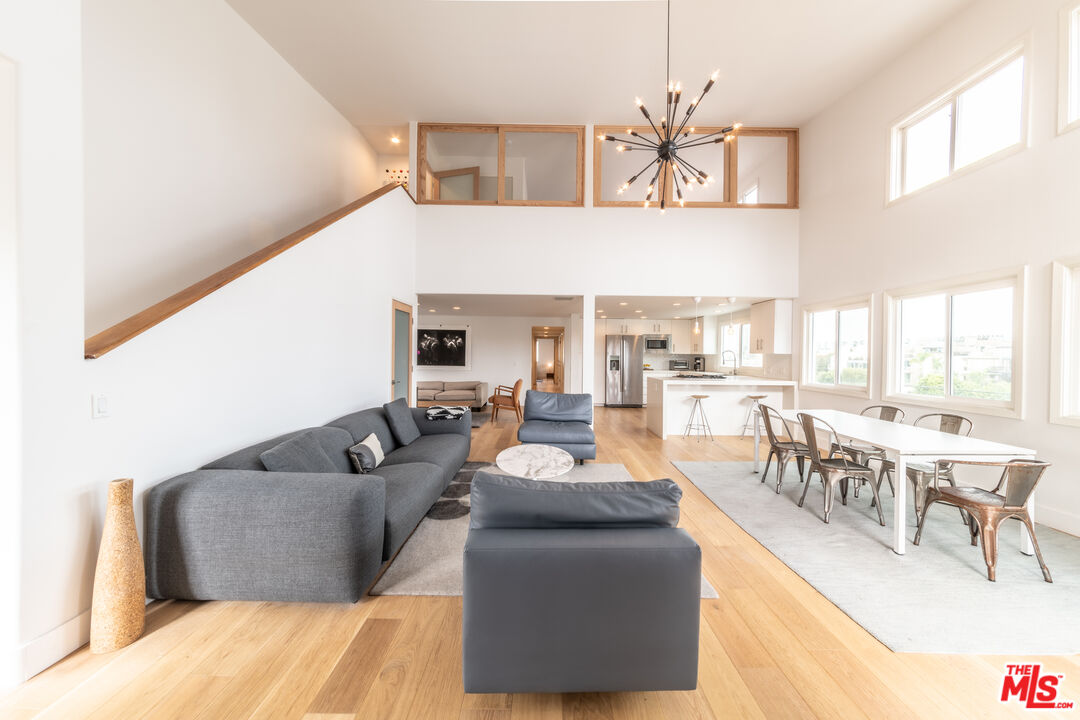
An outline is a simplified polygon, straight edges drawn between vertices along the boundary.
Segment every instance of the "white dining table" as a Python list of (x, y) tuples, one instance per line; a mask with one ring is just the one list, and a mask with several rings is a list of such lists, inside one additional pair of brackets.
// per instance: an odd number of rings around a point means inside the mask
[[(894, 535), (893, 550), (903, 556), (906, 548), (906, 519), (908, 486), (906, 468), (908, 461), (931, 463), (939, 459), (960, 459), (984, 461), (1004, 461), (1014, 459), (1034, 459), (1036, 452), (1030, 449), (903, 424), (831, 409), (816, 409), (804, 410), (787, 409), (778, 411), (791, 426), (802, 432), (796, 416), (800, 413), (814, 415), (832, 426), (841, 439), (856, 440), (882, 448), (895, 464), (895, 496), (893, 517)], [(761, 437), (760, 422), (755, 422), (754, 441), (754, 473), (760, 470), (759, 450)], [(1034, 550), (1025, 527), (1021, 524), (1021, 551), (1031, 556)], [(1028, 499), (1028, 509), (1034, 522), (1034, 494)]]

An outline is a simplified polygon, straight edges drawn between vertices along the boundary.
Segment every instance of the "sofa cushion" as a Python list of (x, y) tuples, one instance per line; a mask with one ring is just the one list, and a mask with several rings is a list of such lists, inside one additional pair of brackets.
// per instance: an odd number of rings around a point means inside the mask
[(308, 431), (295, 436), (261, 453), (259, 457), (266, 469), (273, 472), (316, 473), (335, 473), (336, 469), (312, 432)]
[(475, 399), (475, 392), (472, 390), (448, 390), (437, 393), (434, 399), (441, 402), (446, 401), (464, 400), (471, 401)]
[(384, 452), (388, 454), (398, 447), (397, 443), (387, 421), (385, 413), (382, 407), (376, 407), (349, 414), (326, 424), (330, 427), (342, 428), (352, 436), (352, 442), (348, 443), (348, 447), (361, 441), (373, 432), (377, 436)]
[[(470, 441), (468, 437), (455, 433), (423, 435), (408, 446), (402, 447), (387, 455), (377, 474), (381, 472), (381, 467), (416, 462), (434, 463), (442, 468), (444, 485), (448, 483), (465, 462), (469, 452)], [(462, 422), (457, 420), (444, 422)]]
[(440, 391), (433, 389), (417, 389), (417, 399), (422, 401), (425, 400), (434, 400), (436, 395)]
[(420, 437), (420, 433), (407, 402), (404, 398), (399, 398), (389, 403), (385, 403), (383, 407), (392, 432), (399, 444), (406, 447), (415, 440)]
[(464, 390), (475, 391), (476, 388), (480, 383), (476, 381), (457, 381), (453, 382), (444, 382), (444, 390), (450, 391), (455, 390), (459, 391)]
[(386, 491), (383, 560), (388, 560), (399, 549), (441, 494), (444, 488), (442, 468), (431, 463), (415, 462), (394, 465), (384, 464), (373, 474), (384, 478)]
[(505, 528), (593, 528), (676, 527), (679, 520), (679, 504), (682, 494), (681, 488), (671, 480), (575, 483), (530, 480), (478, 471), (472, 479), (470, 501), (470, 527), (474, 529)]
[(595, 443), (595, 434), (593, 430), (588, 424), (581, 422), (569, 422), (538, 420), (527, 420), (520, 425), (518, 431), (518, 440), (523, 443), (539, 443), (590, 444)]
[(442, 391), (444, 388), (444, 383), (441, 381), (418, 381), (416, 384), (417, 389)]
[(527, 390), (524, 405), (524, 420), (578, 421), (591, 424), (593, 416), (592, 394), (575, 394), (553, 393)]
[(204, 465), (201, 469), (221, 469), (266, 471), (266, 467), (260, 459), (262, 453), (289, 439), (308, 432), (313, 434), (321, 447), (335, 467), (335, 472), (352, 473), (353, 469), (347, 451), (356, 442), (347, 431), (340, 428), (317, 427), (298, 430), (243, 448)]

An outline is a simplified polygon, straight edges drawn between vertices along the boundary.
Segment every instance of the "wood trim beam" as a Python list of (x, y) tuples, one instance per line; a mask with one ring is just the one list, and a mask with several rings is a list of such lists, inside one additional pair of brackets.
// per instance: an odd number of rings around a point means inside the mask
[[(403, 186), (398, 183), (384, 186), (230, 265), (204, 279), (87, 339), (84, 345), (84, 358), (95, 359), (116, 348), (229, 283), (296, 245), (323, 229), (397, 188)], [(415, 202), (411, 194), (405, 191), (409, 198)]]

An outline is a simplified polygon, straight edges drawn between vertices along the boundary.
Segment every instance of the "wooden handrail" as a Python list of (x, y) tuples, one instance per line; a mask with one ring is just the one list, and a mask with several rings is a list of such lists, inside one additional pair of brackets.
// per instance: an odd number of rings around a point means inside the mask
[[(234, 280), (292, 247), (321, 230), (397, 188), (403, 185), (391, 184), (382, 187), (238, 261), (206, 278), (87, 339), (84, 346), (84, 358), (89, 359), (98, 358)], [(411, 194), (405, 193), (415, 202)]]

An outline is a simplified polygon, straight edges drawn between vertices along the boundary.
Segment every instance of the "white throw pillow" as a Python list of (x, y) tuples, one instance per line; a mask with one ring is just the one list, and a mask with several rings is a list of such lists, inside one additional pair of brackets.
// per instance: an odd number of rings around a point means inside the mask
[(375, 457), (375, 463), (376, 467), (384, 461), (385, 455), (378, 437), (373, 433), (371, 433), (360, 442), (369, 447), (372, 451)]

